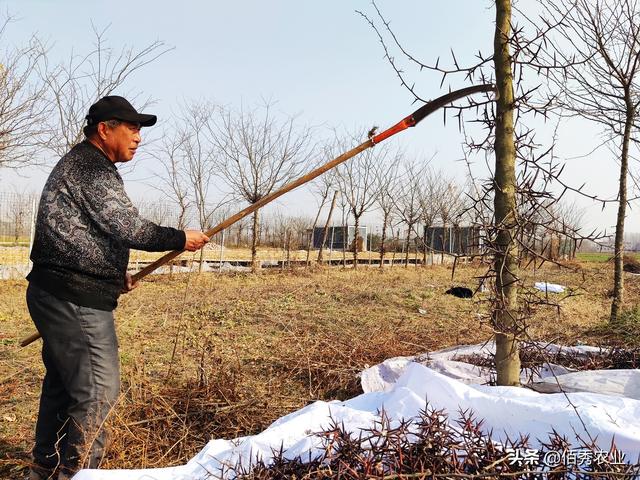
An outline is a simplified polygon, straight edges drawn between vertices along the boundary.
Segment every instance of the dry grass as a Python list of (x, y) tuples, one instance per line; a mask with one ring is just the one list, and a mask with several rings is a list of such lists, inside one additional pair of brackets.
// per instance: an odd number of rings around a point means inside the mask
[(19, 265), (23, 265), (27, 263), (29, 259), (29, 248), (27, 243), (27, 246), (21, 245), (8, 245), (0, 246), (0, 265), (7, 266)]
[[(456, 344), (474, 343), (490, 338), (491, 332), (478, 315), (485, 308), (481, 297), (468, 301), (443, 294), (452, 285), (450, 267), (382, 269), (377, 268), (300, 270), (257, 274), (156, 276), (122, 299), (116, 314), (121, 348), (123, 395), (109, 422), (115, 434), (104, 467), (113, 468), (168, 466), (183, 463), (194, 455), (212, 437), (232, 437), (259, 432), (277, 418), (317, 399), (344, 399), (360, 392), (356, 374), (367, 366), (396, 355), (411, 355)], [(4, 281), (0, 290), (0, 407), (0, 477), (17, 479), (27, 460), (36, 414), (42, 368), (39, 358), (39, 343), (20, 350), (16, 341), (33, 330), (24, 301), (25, 281)], [(592, 263), (580, 274), (552, 267), (526, 272), (527, 282), (542, 280), (574, 287), (577, 295), (565, 299), (561, 310), (539, 309), (530, 321), (530, 336), (549, 341), (599, 343), (604, 331), (597, 329), (607, 317), (610, 301), (606, 296), (611, 276), (610, 265)], [(456, 268), (454, 284), (475, 287), (483, 268), (470, 265)], [(640, 280), (636, 277), (627, 281), (627, 299), (640, 298)], [(620, 340), (610, 334), (607, 340)]]
[[(307, 251), (303, 249), (293, 249), (288, 252), (282, 248), (259, 246), (257, 253), (258, 260), (267, 261), (281, 261), (285, 260), (296, 261), (305, 261), (307, 257)], [(251, 260), (251, 252), (250, 248), (232, 248), (224, 247), (222, 257), (224, 261), (247, 260)], [(138, 261), (151, 261), (155, 260), (163, 255), (163, 253), (148, 252), (132, 250), (130, 259), (131, 263)], [(214, 243), (205, 246), (205, 259), (217, 262), (220, 258), (220, 246)], [(343, 254), (342, 250), (333, 250), (325, 249), (323, 253), (323, 257), (326, 262), (328, 259), (339, 260), (343, 259)], [(359, 258), (366, 260), (371, 259), (374, 261), (379, 259), (379, 252), (375, 251), (363, 251), (358, 254)], [(399, 261), (405, 255), (400, 253), (386, 252), (385, 259), (395, 258)], [(311, 250), (309, 258), (310, 262), (315, 262), (318, 255), (318, 250)], [(199, 252), (195, 254), (183, 254), (182, 259), (194, 258), (199, 260)], [(422, 259), (422, 253), (410, 252), (411, 260), (417, 256)], [(345, 254), (347, 259), (353, 258), (353, 253), (348, 250)]]

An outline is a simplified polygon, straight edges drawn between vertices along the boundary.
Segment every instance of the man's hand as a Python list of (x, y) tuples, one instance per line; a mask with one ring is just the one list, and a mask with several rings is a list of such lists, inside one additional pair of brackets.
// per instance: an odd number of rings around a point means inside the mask
[(131, 274), (127, 273), (126, 272), (125, 278), (125, 282), (122, 290), (121, 293), (127, 293), (138, 287), (138, 282), (133, 282)]
[(204, 246), (209, 240), (209, 238), (203, 232), (195, 230), (185, 230), (186, 238), (184, 249), (193, 252), (198, 250)]

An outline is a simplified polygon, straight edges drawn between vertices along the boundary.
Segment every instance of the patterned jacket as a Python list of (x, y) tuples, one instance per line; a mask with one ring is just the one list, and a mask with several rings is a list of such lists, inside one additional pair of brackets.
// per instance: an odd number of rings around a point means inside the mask
[(161, 226), (141, 218), (125, 192), (123, 182), (114, 164), (96, 147), (88, 141), (84, 141), (70, 150), (54, 167), (45, 185), (39, 204), (34, 241), (31, 256), (33, 267), (26, 279), (58, 298), (83, 306), (109, 311), (115, 308), (123, 285), (131, 248), (149, 251), (181, 250), (185, 243), (185, 235), (183, 231)]

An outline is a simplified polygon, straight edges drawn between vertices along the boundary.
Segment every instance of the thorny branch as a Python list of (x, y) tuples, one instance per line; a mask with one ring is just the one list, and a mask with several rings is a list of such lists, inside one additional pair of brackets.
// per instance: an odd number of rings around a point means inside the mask
[[(563, 266), (560, 253), (562, 242), (571, 244), (570, 257), (584, 241), (601, 241), (606, 235), (595, 231), (583, 232), (574, 212), (561, 201), (569, 191), (603, 204), (615, 202), (615, 198), (606, 199), (584, 191), (584, 186), (573, 186), (562, 177), (564, 166), (555, 158), (553, 145), (543, 148), (536, 139), (534, 129), (526, 125), (529, 119), (537, 117), (548, 119), (562, 104), (560, 94), (542, 91), (541, 82), (534, 84), (543, 69), (547, 72), (562, 72), (565, 67), (585, 61), (579, 56), (549, 55), (548, 37), (562, 24), (571, 9), (558, 9), (558, 16), (551, 21), (534, 23), (524, 15), (524, 19), (534, 26), (533, 35), (527, 37), (524, 27), (513, 24), (508, 41), (510, 47), (514, 88), (514, 136), (518, 166), (516, 191), (517, 203), (515, 219), (508, 242), (520, 251), (518, 267), (539, 267), (547, 261)], [(473, 177), (470, 156), (479, 154), (488, 164), (493, 155), (496, 124), (496, 109), (494, 99), (488, 94), (483, 100), (467, 99), (465, 104), (448, 107), (454, 112), (464, 136), (463, 149), (468, 168), (471, 188), (467, 193), (467, 206), (463, 214), (472, 219), (472, 225), (481, 231), (482, 252), (480, 256), (488, 265), (487, 272), (479, 281), (479, 288), (490, 285), (492, 293), (490, 312), (501, 308), (504, 302), (495, 283), (496, 277), (512, 278), (524, 294), (516, 311), (509, 313), (510, 325), (492, 325), (496, 331), (513, 334), (519, 339), (527, 335), (527, 320), (538, 307), (559, 307), (559, 302), (550, 301), (547, 295), (535, 293), (524, 284), (524, 280), (513, 272), (497, 272), (492, 259), (506, 248), (498, 242), (498, 233), (505, 230), (505, 225), (496, 225), (492, 199), (496, 186), (492, 179), (480, 181)], [(384, 50), (385, 57), (405, 88), (418, 100), (423, 101), (414, 84), (407, 80), (407, 75), (399, 66), (391, 50), (395, 49), (420, 71), (441, 74), (441, 88), (449, 78), (460, 77), (463, 81), (493, 83), (492, 56), (477, 53), (476, 62), (470, 65), (461, 65), (451, 50), (451, 66), (443, 66), (438, 58), (434, 63), (426, 63), (419, 60), (405, 48), (376, 4), (372, 1), (376, 19), (358, 11), (374, 31)], [(465, 124), (477, 125), (476, 138), (466, 131)], [(474, 115), (464, 123), (463, 115)], [(618, 66), (610, 64), (612, 70)]]

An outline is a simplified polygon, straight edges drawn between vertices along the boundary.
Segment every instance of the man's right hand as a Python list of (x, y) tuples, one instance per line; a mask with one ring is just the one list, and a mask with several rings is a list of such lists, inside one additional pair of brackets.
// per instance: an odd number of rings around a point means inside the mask
[(203, 232), (195, 230), (185, 230), (185, 234), (186, 238), (184, 249), (193, 252), (198, 250), (204, 246), (209, 240), (209, 238)]

